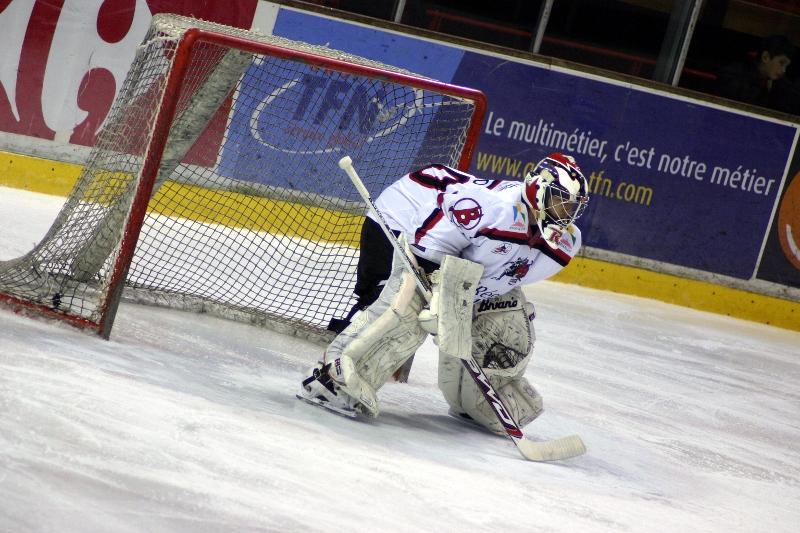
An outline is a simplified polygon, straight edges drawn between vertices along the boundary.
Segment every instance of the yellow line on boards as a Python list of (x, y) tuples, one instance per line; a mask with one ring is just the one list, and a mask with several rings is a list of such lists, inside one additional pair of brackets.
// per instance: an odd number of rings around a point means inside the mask
[(655, 299), (699, 310), (711, 312), (794, 330), (800, 331), (800, 303), (706, 282), (583, 257), (575, 257), (569, 265), (552, 279), (557, 281), (626, 294)]
[[(150, 211), (169, 216), (177, 216), (197, 221), (260, 230), (312, 240), (323, 240), (357, 248), (362, 217), (294, 203), (168, 182), (161, 189), (150, 203)], [(800, 303), (709, 283), (583, 257), (577, 257), (552, 280), (659, 300), (688, 307), (800, 331)], [(0, 152), (0, 185), (46, 194), (68, 196), (82, 170), (80, 165), (15, 154)]]
[(75, 184), (82, 169), (80, 165), (55, 161), (51, 160), (5, 152), (0, 152), (0, 185), (39, 193), (62, 196), (68, 196)]
[[(363, 216), (278, 200), (170, 182), (166, 182), (151, 200), (148, 212), (185, 218), (199, 222), (219, 224), (225, 226), (250, 229), (312, 240), (321, 240), (352, 247), (358, 247)], [(0, 185), (45, 194), (68, 196), (80, 175), (83, 166), (21, 155), (0, 152)]]
[(148, 210), (167, 216), (186, 218), (197, 222), (218, 224), (224, 226), (266, 232), (311, 240), (319, 240), (352, 247), (358, 247), (363, 216), (340, 212), (296, 203), (226, 191), (208, 189), (198, 186), (166, 182), (150, 202)]

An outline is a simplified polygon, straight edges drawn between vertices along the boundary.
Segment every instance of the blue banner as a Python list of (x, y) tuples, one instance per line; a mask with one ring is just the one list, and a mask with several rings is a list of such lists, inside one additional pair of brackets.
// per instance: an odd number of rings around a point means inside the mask
[[(349, 185), (335, 182), (347, 181), (335, 163), (346, 154), (357, 161), (365, 182), (369, 188), (372, 177), (400, 176), (441, 156), (429, 154), (435, 143), (425, 142), (428, 129), (439, 120), (455, 119), (439, 97), (382, 80), (369, 84), (355, 84), (344, 74), (333, 75), (311, 66), (294, 64), (290, 70), (284, 60), (266, 59), (252, 65), (245, 75), (231, 115), (230, 136), (225, 140), (218, 170), (222, 175), (252, 182), (343, 198), (351, 197), (355, 193)], [(381, 61), (389, 53), (406, 59), (392, 64), (431, 76), (435, 71), (450, 77), (460, 63), (463, 53), (452, 48), (434, 47), (412, 38), (386, 34), (377, 30), (281, 9), (273, 32), (283, 37), (336, 48)], [(388, 39), (386, 46), (374, 46), (377, 38)], [(271, 172), (264, 173), (264, 161), (270, 161)], [(274, 87), (266, 94), (262, 87)], [(381, 190), (370, 190), (376, 196)]]
[(383, 30), (287, 9), (280, 9), (273, 31), (274, 35), (343, 51), (410, 71), (416, 74), (442, 81), (450, 81), (461, 62), (465, 50), (446, 46), (405, 35), (393, 33)]
[[(354, 84), (344, 75), (331, 75), (313, 67), (293, 65), (289, 79), (274, 79), (287, 70), (280, 60), (254, 64), (246, 73), (231, 116), (230, 134), (224, 143), (218, 171), (221, 175), (247, 181), (340, 198), (351, 198), (355, 194), (336, 162), (345, 154), (358, 161), (366, 184), (372, 177), (401, 176), (431, 157), (426, 154), (426, 132), (443, 108), (422, 97), (420, 92), (384, 81), (372, 83)], [(264, 86), (273, 88), (268, 94), (262, 90)]]
[[(483, 90), (490, 104), (470, 171), (483, 177), (519, 179), (544, 155), (557, 150), (574, 155), (590, 181), (592, 195), (589, 208), (581, 223), (587, 246), (744, 279), (753, 277), (797, 131), (794, 126), (718, 108), (711, 105), (614, 82), (458, 48), (292, 10), (281, 8), (273, 32), (277, 35), (331, 47), (404, 68), (436, 79)], [(284, 157), (273, 146), (312, 134), (319, 110), (308, 110), (303, 114), (296, 108), (289, 111), (298, 119), (296, 131), (278, 133), (279, 139), (260, 144), (263, 157)], [(261, 129), (257, 102), (236, 107), (233, 120), (244, 120)], [(309, 180), (299, 186), (319, 189), (314, 163), (308, 165)], [(349, 121), (339, 106), (330, 116), (335, 120)], [(309, 86), (319, 83), (309, 77)], [(229, 139), (224, 150), (232, 150)]]
[(534, 162), (553, 150), (573, 154), (589, 179), (592, 195), (589, 208), (581, 224), (586, 245), (602, 249), (746, 279), (753, 275), (796, 131), (793, 127), (612, 83), (475, 53), (467, 53), (453, 81), (485, 91), (490, 104), (472, 171), (482, 176), (521, 178)]

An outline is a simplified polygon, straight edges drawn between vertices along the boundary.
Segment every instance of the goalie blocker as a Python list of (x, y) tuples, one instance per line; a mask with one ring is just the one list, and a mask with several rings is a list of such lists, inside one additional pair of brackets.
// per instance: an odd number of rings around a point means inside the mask
[(402, 267), (402, 258), (395, 254), (391, 276), (375, 303), (353, 317), (353, 321), (329, 346), (322, 361), (312, 371), (312, 375), (304, 381), (300, 396), (339, 412), (359, 412), (370, 417), (378, 417), (379, 409), (376, 392), (403, 363), (414, 354), (429, 333), (433, 333), (440, 349), (438, 385), (450, 407), (449, 412), (452, 416), (480, 425), (497, 434), (505, 435), (506, 431), (461, 361), (471, 355), (484, 372), (515, 420), (523, 427), (542, 413), (542, 398), (524, 376), (533, 348), (533, 307), (525, 298), (521, 290), (515, 289), (502, 296), (472, 304), (477, 281), (483, 269), (479, 264), (445, 255), (441, 269), (432, 274), (433, 297), (429, 308), (423, 308), (425, 301), (415, 287), (414, 277)]

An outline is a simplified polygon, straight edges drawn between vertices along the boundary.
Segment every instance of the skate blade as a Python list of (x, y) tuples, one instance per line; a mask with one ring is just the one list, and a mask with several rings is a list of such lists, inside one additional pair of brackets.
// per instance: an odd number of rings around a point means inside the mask
[(345, 409), (330, 404), (330, 402), (325, 401), (315, 398), (306, 397), (300, 394), (296, 394), (297, 398), (309, 404), (317, 406), (346, 417), (351, 418), (357, 418), (358, 412), (353, 409)]

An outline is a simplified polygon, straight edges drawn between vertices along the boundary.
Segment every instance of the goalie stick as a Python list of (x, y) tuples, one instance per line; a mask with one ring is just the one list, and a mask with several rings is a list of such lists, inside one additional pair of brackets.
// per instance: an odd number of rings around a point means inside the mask
[[(493, 410), (499, 421), (524, 458), (531, 461), (551, 461), (567, 459), (585, 453), (586, 449), (582, 440), (577, 434), (546, 441), (533, 441), (525, 437), (521, 429), (502, 401), (482, 369), (470, 355), (461, 361)], [(414, 267), (406, 253), (402, 248), (383, 217), (378, 211), (369, 193), (357, 173), (349, 156), (344, 156), (338, 163), (339, 167), (345, 171), (367, 206), (378, 222), (389, 241), (403, 260), (403, 266), (414, 275), (416, 286), (428, 303), (431, 298), (431, 287), (427, 279)]]

